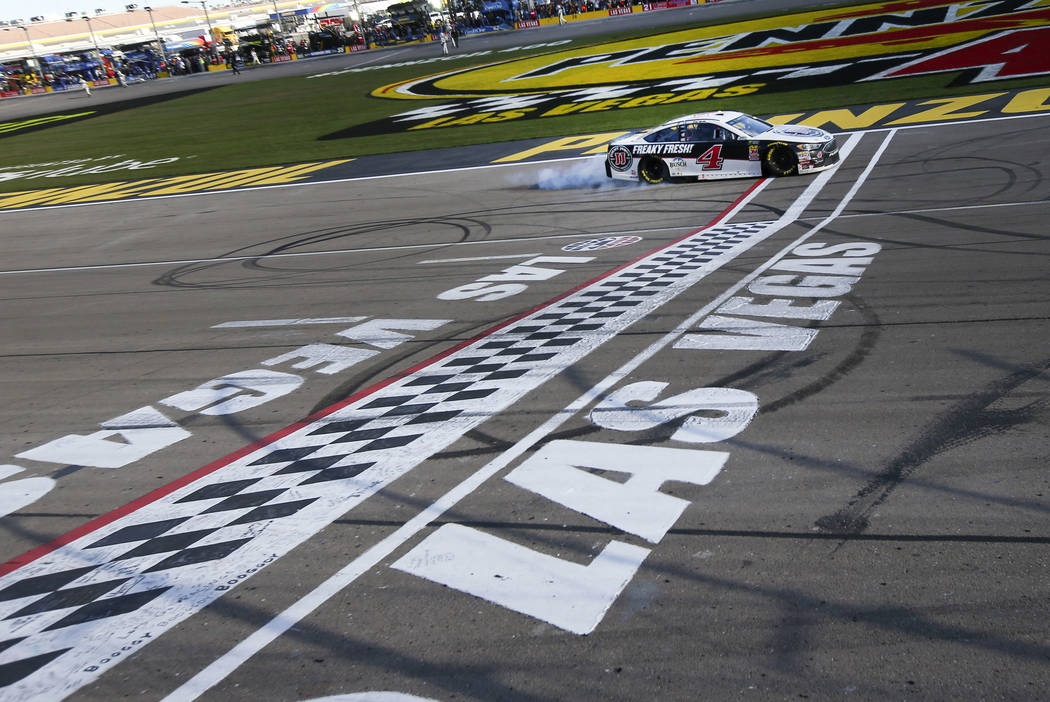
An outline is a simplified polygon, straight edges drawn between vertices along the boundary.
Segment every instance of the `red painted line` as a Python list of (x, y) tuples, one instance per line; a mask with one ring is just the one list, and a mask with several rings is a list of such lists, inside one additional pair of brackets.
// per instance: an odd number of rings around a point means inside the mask
[(977, 32), (988, 32), (1035, 27), (1045, 23), (1050, 17), (1050, 9), (1040, 9), (1027, 12), (972, 19), (957, 19), (950, 23), (904, 29), (894, 29), (877, 33), (827, 39), (820, 39), (773, 46), (732, 51), (683, 59), (673, 62), (678, 65), (725, 62), (729, 60), (801, 54), (805, 52), (822, 51), (859, 46), (880, 45), (890, 51), (911, 50), (910, 44), (922, 43), (948, 36), (965, 35), (955, 44), (934, 49), (959, 48), (967, 41), (968, 35)]
[(950, 6), (958, 0), (903, 0), (898, 2), (892, 2), (870, 6), (860, 11), (851, 9), (844, 11), (840, 8), (831, 9), (828, 15), (820, 15), (817, 21), (832, 21), (850, 19), (860, 17), (877, 16), (910, 12), (931, 7)]
[(754, 191), (766, 179), (759, 179), (707, 224), (672, 241), (558, 295), (484, 331), (479, 334), (356, 393), (332, 405), (229, 454), (78, 527), (49, 542), (36, 547), (0, 565), (0, 577), (16, 570), (77, 539), (162, 498), (179, 489), (218, 470), (239, 459), (311, 424), (324, 417), (405, 377), (411, 375), (544, 308), (550, 306), (584, 288), (605, 279), (649, 256), (671, 247), (684, 240), (722, 222), (734, 208)]

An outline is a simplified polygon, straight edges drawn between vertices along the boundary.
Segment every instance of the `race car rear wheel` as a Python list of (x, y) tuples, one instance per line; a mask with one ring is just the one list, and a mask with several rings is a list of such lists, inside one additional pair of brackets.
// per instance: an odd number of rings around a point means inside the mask
[(651, 157), (647, 157), (640, 163), (638, 171), (640, 180), (650, 184), (656, 184), (664, 182), (669, 179), (669, 173), (666, 164), (660, 159)]
[(766, 175), (777, 176), (783, 176), (790, 175), (798, 171), (798, 161), (790, 146), (784, 143), (774, 143), (768, 147), (763, 158), (763, 170)]

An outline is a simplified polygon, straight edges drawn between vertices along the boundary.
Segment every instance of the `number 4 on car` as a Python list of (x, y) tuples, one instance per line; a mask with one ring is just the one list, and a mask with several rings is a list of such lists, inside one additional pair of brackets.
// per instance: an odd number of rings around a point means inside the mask
[(606, 173), (611, 179), (638, 180), (652, 184), (681, 179), (707, 180), (711, 179), (790, 175), (824, 170), (839, 162), (838, 145), (833, 135), (821, 129), (791, 125), (777, 126), (741, 112), (720, 111), (692, 114), (674, 119), (646, 131), (629, 135), (609, 143), (606, 162)]

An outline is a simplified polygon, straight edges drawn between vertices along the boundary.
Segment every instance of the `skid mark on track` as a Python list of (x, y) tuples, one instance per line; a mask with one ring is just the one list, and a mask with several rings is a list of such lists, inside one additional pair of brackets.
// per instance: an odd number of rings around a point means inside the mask
[(585, 356), (778, 229), (775, 223), (723, 224), (701, 230), (444, 354), (270, 440), (199, 471), (193, 479), (86, 530), (55, 550), (44, 548), (21, 559), (23, 565), (0, 579), (0, 679), (7, 684), (4, 692), (25, 699), (54, 699), (71, 693), (272, 562), (393, 481)]
[(1019, 369), (991, 383), (945, 412), (927, 427), (883, 470), (857, 493), (847, 506), (816, 521), (816, 526), (828, 532), (846, 535), (863, 533), (869, 525), (868, 517), (874, 509), (886, 501), (896, 488), (928, 461), (942, 453), (1031, 422), (1047, 413), (1046, 403), (1034, 403), (1015, 410), (995, 410), (992, 405), (1006, 397), (1026, 383), (1043, 375), (1050, 369), (1050, 358), (1035, 364)]

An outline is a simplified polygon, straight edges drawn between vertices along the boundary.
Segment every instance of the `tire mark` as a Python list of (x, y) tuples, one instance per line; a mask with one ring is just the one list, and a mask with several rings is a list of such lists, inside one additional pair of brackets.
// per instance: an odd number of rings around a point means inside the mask
[(851, 352), (830, 371), (814, 382), (775, 401), (764, 404), (760, 410), (760, 414), (767, 415), (801, 401), (826, 389), (841, 380), (860, 365), (871, 352), (881, 332), (881, 321), (876, 312), (860, 299), (853, 296), (847, 296), (846, 298), (854, 305), (864, 320), (860, 338)]
[(878, 475), (858, 492), (846, 507), (816, 520), (815, 525), (820, 529), (834, 534), (855, 535), (865, 531), (869, 524), (868, 515), (886, 500), (898, 486), (927, 461), (941, 453), (1035, 420), (1049, 406), (1046, 400), (1032, 402), (1018, 409), (1002, 410), (991, 409), (991, 405), (1000, 400), (1025, 383), (1045, 373), (1050, 366), (1049, 358), (1034, 364), (1017, 369), (958, 403), (933, 422)]

